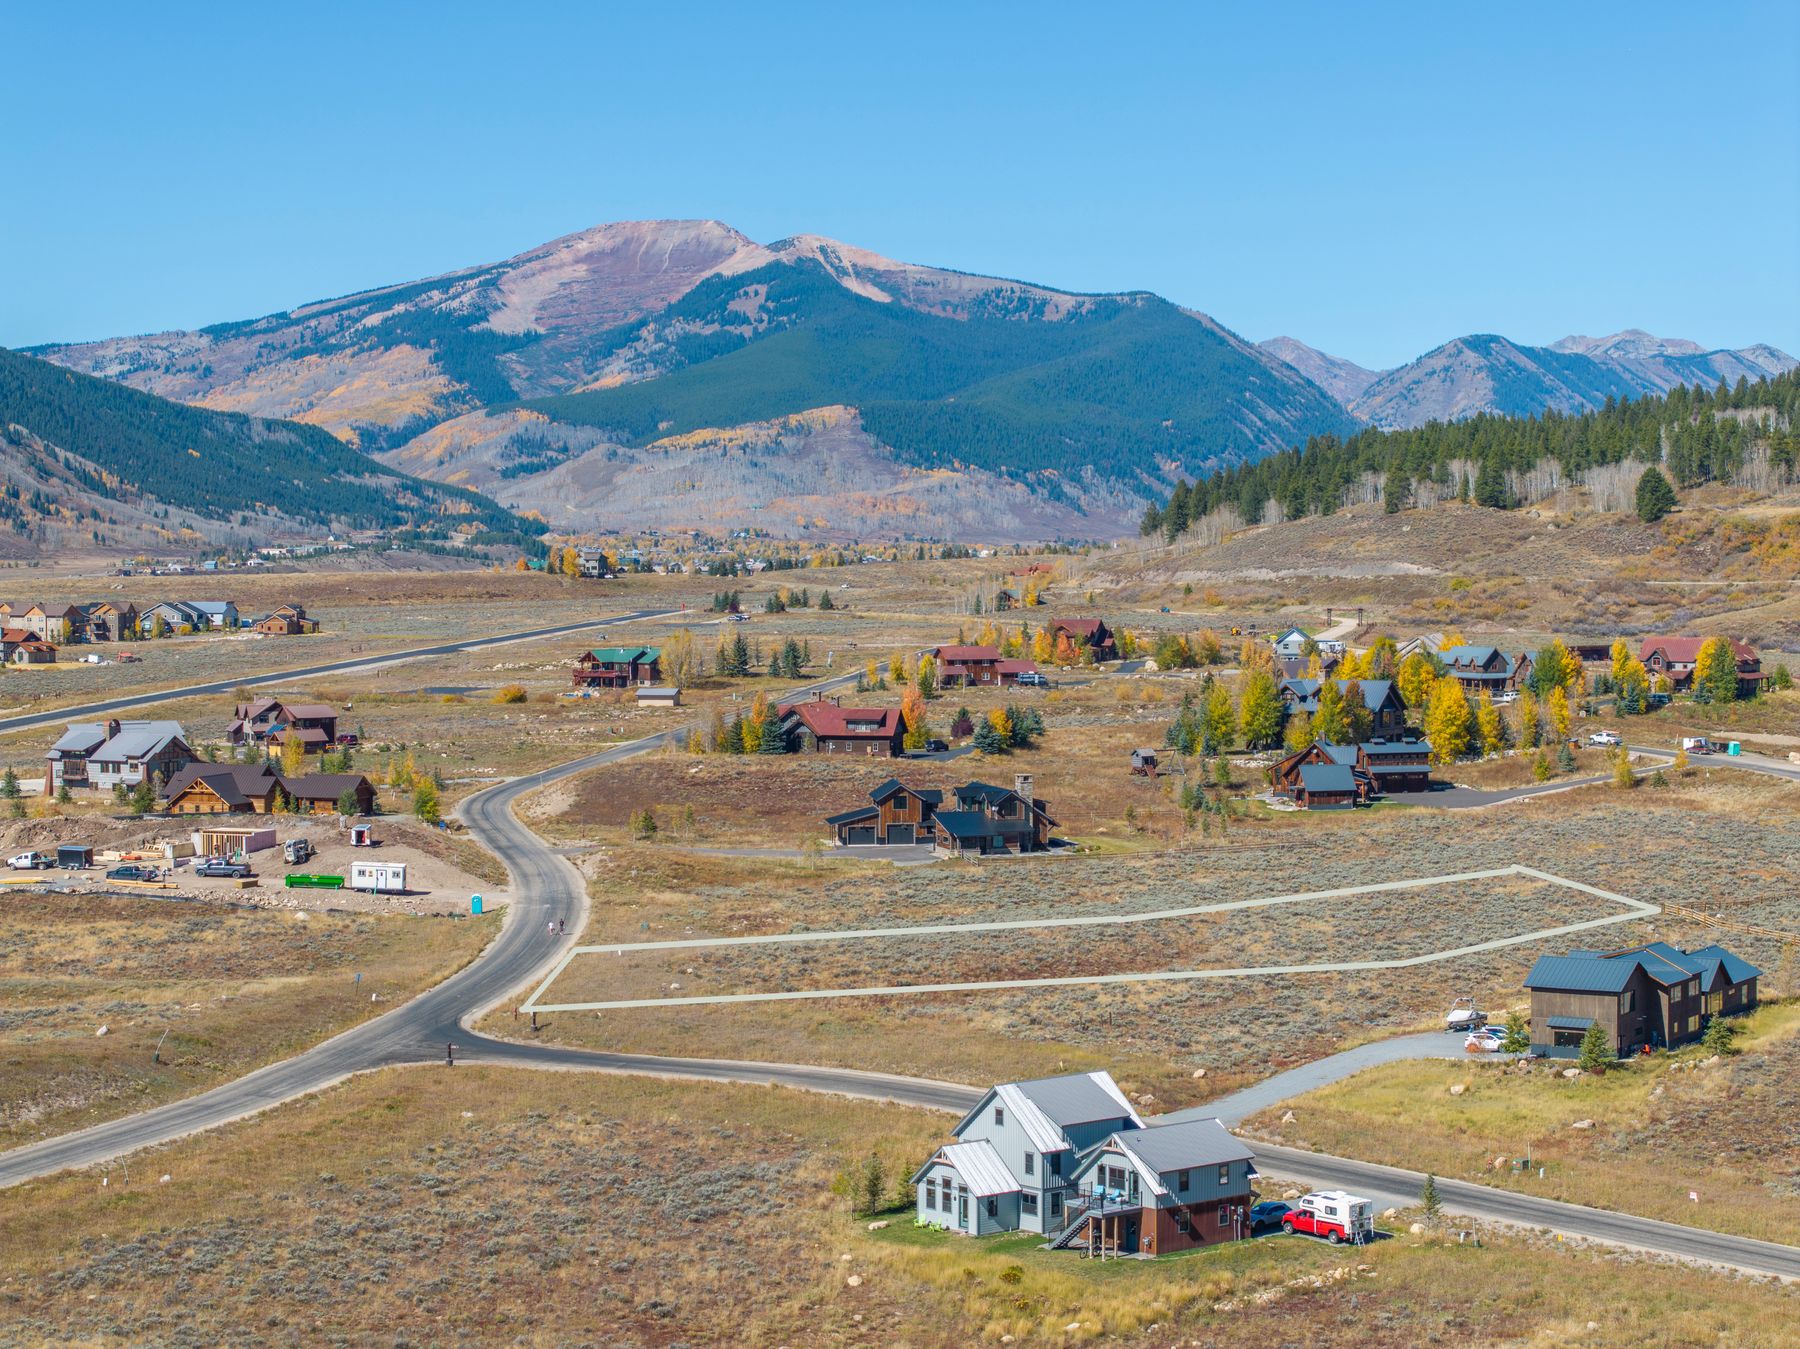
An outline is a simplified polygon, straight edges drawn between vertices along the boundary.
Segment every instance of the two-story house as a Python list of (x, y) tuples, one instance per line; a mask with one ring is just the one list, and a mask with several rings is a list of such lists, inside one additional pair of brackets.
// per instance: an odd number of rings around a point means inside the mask
[(196, 759), (178, 722), (162, 720), (110, 720), (104, 723), (71, 723), (46, 756), (45, 794), (53, 796), (62, 788), (110, 790), (119, 785), (131, 790), (144, 781), (163, 783)]
[[(1675, 691), (1691, 688), (1700, 650), (1708, 639), (1701, 637), (1647, 637), (1641, 643), (1638, 655), (1650, 675), (1666, 677)], [(1734, 638), (1730, 640), (1738, 675), (1738, 696), (1749, 696), (1765, 678), (1756, 650), (1746, 643)]]
[(936, 850), (947, 856), (980, 856), (1044, 851), (1050, 847), (1051, 833), (1057, 822), (1050, 814), (1046, 800), (1034, 796), (1031, 774), (1016, 774), (1013, 789), (975, 781), (953, 789), (954, 809), (935, 811)]
[(571, 675), (571, 683), (578, 688), (621, 688), (658, 683), (661, 677), (659, 648), (627, 647), (604, 647), (583, 652), (577, 659)]
[(1532, 1052), (1553, 1057), (1575, 1057), (1590, 1026), (1597, 1022), (1605, 1033), (1609, 1050), (1622, 1057), (1651, 1048), (1673, 1047), (1698, 1039), (1711, 1016), (1747, 1011), (1756, 1005), (1759, 970), (1718, 945), (1685, 951), (1662, 941), (1614, 951), (1578, 950), (1562, 956), (1540, 956), (1524, 980), (1531, 993)]
[(913, 1176), (918, 1218), (930, 1224), (971, 1235), (1018, 1230), (1053, 1234), (1066, 1227), (1065, 1207), (1073, 1195), (1078, 1155), (1107, 1139), (1143, 1127), (1143, 1121), (1108, 1073), (1100, 1070), (994, 1086), (951, 1131), (957, 1141), (939, 1148)]
[(1067, 1202), (1068, 1223), (1052, 1238), (1053, 1249), (1083, 1248), (1113, 1254), (1163, 1254), (1250, 1237), (1255, 1153), (1216, 1118), (1174, 1118), (1137, 1129), (1117, 1131), (1081, 1155), (1074, 1172), (1075, 1192)]
[(904, 753), (905, 724), (899, 708), (844, 708), (839, 701), (820, 695), (809, 701), (778, 706), (775, 713), (790, 752), (898, 757)]
[(838, 846), (895, 845), (929, 844), (935, 841), (935, 817), (944, 795), (941, 789), (911, 787), (891, 777), (870, 792), (871, 804), (829, 817), (825, 823), (832, 829)]
[(1006, 659), (997, 648), (989, 646), (959, 645), (942, 645), (932, 649), (930, 653), (936, 665), (938, 682), (941, 687), (998, 687), (1016, 685), (1019, 674), (1035, 672), (1037, 667), (1031, 661)]
[(1462, 644), (1445, 648), (1438, 653), (1446, 668), (1446, 673), (1456, 678), (1467, 694), (1515, 692), (1526, 684), (1532, 672), (1532, 658), (1524, 652), (1510, 658), (1494, 646)]
[(1078, 653), (1085, 646), (1097, 663), (1118, 659), (1116, 636), (1102, 619), (1052, 619), (1048, 625), (1053, 646), (1059, 638), (1066, 637)]
[[(1393, 681), (1382, 679), (1352, 680), (1333, 680), (1341, 693), (1348, 695), (1353, 686), (1358, 689), (1371, 718), (1370, 738), (1397, 736), (1405, 727), (1406, 705)], [(1279, 693), (1286, 711), (1312, 714), (1318, 711), (1321, 680), (1303, 678), (1283, 680), (1279, 686)]]

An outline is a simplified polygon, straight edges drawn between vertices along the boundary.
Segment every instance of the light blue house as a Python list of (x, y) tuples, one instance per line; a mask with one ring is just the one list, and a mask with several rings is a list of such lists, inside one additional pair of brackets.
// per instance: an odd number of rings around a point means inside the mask
[(918, 1218), (934, 1225), (973, 1235), (1004, 1231), (1059, 1232), (1065, 1225), (1064, 1210), (1073, 1194), (1077, 1155), (1115, 1135), (1143, 1128), (1143, 1121), (1108, 1073), (1101, 1070), (996, 1086), (951, 1130), (957, 1141), (939, 1148), (913, 1176)]

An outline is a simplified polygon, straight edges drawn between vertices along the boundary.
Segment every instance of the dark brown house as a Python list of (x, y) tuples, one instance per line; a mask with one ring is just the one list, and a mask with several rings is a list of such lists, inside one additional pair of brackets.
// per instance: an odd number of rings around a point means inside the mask
[(1116, 660), (1118, 655), (1115, 635), (1102, 619), (1052, 619), (1049, 626), (1053, 646), (1058, 638), (1066, 636), (1078, 652), (1084, 646), (1090, 650), (1095, 661), (1100, 662)]
[(932, 649), (931, 654), (937, 666), (940, 687), (990, 687), (1016, 684), (1019, 673), (1037, 668), (1027, 661), (1007, 661), (996, 648), (984, 646), (944, 645)]
[(1523, 653), (1509, 658), (1496, 647), (1464, 644), (1445, 648), (1438, 653), (1446, 668), (1446, 672), (1457, 679), (1467, 694), (1476, 695), (1484, 690), (1492, 694), (1519, 690), (1529, 680), (1533, 664), (1530, 655)]
[(822, 695), (812, 701), (778, 706), (775, 713), (790, 752), (898, 757), (904, 753), (905, 724), (899, 709), (846, 708)]
[(622, 688), (659, 683), (661, 677), (659, 648), (608, 647), (589, 650), (579, 655), (572, 672), (572, 683), (579, 688)]
[(1756, 1006), (1760, 970), (1716, 944), (1687, 952), (1661, 941), (1615, 951), (1579, 950), (1564, 956), (1540, 956), (1524, 982), (1531, 993), (1532, 1052), (1554, 1057), (1576, 1057), (1587, 1029), (1597, 1022), (1605, 1032), (1609, 1049), (1620, 1058), (1655, 1048), (1675, 1047), (1698, 1039), (1710, 1017), (1744, 1012)]
[[(1651, 675), (1660, 675), (1668, 679), (1672, 688), (1678, 691), (1691, 687), (1700, 650), (1707, 639), (1700, 637), (1648, 637), (1640, 645), (1639, 658)], [(1738, 674), (1738, 696), (1749, 696), (1765, 678), (1756, 651), (1746, 643), (1730, 638)]]
[(289, 777), (280, 774), (271, 764), (237, 765), (195, 762), (173, 775), (166, 790), (167, 810), (170, 814), (274, 813), (290, 801), (303, 813), (334, 814), (346, 790), (355, 798), (357, 815), (373, 814), (376, 807), (376, 789), (360, 774), (317, 774)]
[[(1335, 683), (1341, 693), (1348, 694), (1353, 685), (1358, 688), (1371, 719), (1371, 737), (1397, 735), (1405, 726), (1406, 705), (1393, 681), (1382, 679), (1352, 680), (1336, 679)], [(1316, 678), (1286, 679), (1279, 685), (1279, 694), (1287, 711), (1317, 713), (1321, 681)]]
[(953, 790), (954, 810), (938, 809), (934, 820), (937, 850), (948, 856), (982, 856), (1046, 851), (1050, 846), (1056, 820), (1048, 813), (1047, 802), (1033, 795), (1033, 780), (1030, 774), (1016, 774), (1013, 789), (974, 781)]
[(833, 830), (839, 846), (862, 845), (907, 845), (935, 842), (934, 815), (944, 799), (940, 789), (910, 787), (894, 779), (888, 779), (870, 793), (871, 805), (828, 817), (826, 822)]

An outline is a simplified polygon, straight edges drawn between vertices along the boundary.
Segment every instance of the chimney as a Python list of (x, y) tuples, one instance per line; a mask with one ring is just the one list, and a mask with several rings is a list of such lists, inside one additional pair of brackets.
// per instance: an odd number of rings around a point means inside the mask
[(120, 732), (120, 722), (115, 718), (107, 720), (106, 727), (106, 732), (109, 739), (117, 736)]
[(1028, 806), (1034, 802), (1033, 792), (1033, 775), (1026, 773), (1016, 773), (1014, 791)]

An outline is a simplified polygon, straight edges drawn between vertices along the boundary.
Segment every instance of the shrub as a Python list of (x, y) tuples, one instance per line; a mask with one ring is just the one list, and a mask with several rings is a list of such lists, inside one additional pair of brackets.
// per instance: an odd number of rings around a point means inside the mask
[(494, 692), (491, 701), (496, 704), (517, 704), (526, 703), (528, 696), (527, 690), (523, 686), (516, 684), (508, 684)]

